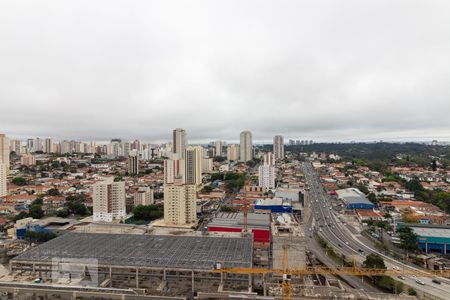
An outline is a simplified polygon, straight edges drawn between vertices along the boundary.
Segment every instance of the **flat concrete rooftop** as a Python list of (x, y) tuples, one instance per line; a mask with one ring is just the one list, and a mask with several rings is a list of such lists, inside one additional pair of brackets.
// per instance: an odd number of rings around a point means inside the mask
[(99, 265), (108, 266), (123, 266), (157, 268), (208, 270), (212, 269), (215, 263), (222, 262), (225, 267), (252, 267), (253, 240), (246, 238), (229, 238), (221, 237), (146, 235), (124, 234), (78, 233), (67, 233), (27, 251), (14, 258), (11, 263), (51, 263), (53, 258), (97, 259)]

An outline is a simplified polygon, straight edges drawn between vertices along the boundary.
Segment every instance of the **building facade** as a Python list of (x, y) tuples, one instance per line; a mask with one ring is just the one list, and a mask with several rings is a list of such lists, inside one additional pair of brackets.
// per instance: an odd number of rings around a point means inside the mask
[(199, 146), (191, 146), (186, 149), (185, 158), (185, 184), (190, 185), (200, 185), (202, 182), (202, 164), (203, 148)]
[(111, 222), (115, 220), (123, 220), (126, 216), (125, 181), (115, 182), (113, 177), (108, 177), (103, 180), (98, 182), (93, 185), (93, 219), (95, 222), (98, 221)]
[(7, 195), (7, 168), (6, 164), (0, 162), (0, 197), (3, 197)]
[(164, 160), (164, 184), (172, 184), (177, 182), (180, 183), (184, 183), (185, 165), (185, 163), (183, 159), (168, 159)]
[(137, 192), (133, 195), (134, 201), (134, 205), (135, 207), (139, 205), (149, 205), (154, 204), (154, 195), (153, 190), (149, 187), (139, 187)]
[(280, 160), (284, 158), (284, 141), (283, 136), (279, 135), (276, 135), (273, 140), (273, 152), (276, 160)]
[(219, 140), (214, 142), (215, 152), (215, 156), (222, 156), (223, 143), (224, 142)]
[(253, 159), (253, 150), (252, 137), (252, 133), (249, 131), (244, 131), (240, 133), (240, 159), (238, 160), (245, 162), (249, 161)]
[(4, 134), (0, 134), (0, 163), (6, 164), (5, 165), (7, 174), (9, 173), (10, 165), (10, 158), (9, 141), (8, 137)]
[(186, 137), (186, 133), (185, 129), (177, 128), (173, 130), (173, 153), (177, 153), (179, 158), (184, 158), (186, 147), (187, 141)]
[(196, 222), (196, 185), (188, 185), (168, 184), (164, 186), (164, 221), (166, 225), (183, 225)]
[(232, 144), (227, 147), (227, 160), (231, 161), (235, 161), (239, 160), (240, 151), (239, 150), (239, 145), (233, 144)]
[(130, 153), (128, 160), (128, 170), (129, 174), (134, 175), (140, 174), (139, 173), (139, 156), (137, 150), (132, 150)]

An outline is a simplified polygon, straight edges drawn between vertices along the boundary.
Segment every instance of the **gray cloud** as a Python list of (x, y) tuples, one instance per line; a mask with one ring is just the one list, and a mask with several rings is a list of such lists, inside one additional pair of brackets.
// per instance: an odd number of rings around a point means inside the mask
[(244, 129), (253, 130), (255, 140), (270, 140), (273, 135), (281, 133), (288, 137), (322, 140), (427, 139), (433, 138), (450, 139), (450, 89), (448, 83), (450, 72), (450, 3), (446, 1), (259, 1), (90, 1), (1, 1), (0, 7), (0, 131), (13, 136), (53, 136), (57, 138), (108, 139), (113, 137), (138, 138), (150, 141), (168, 140), (171, 128), (184, 127), (191, 140), (205, 141), (215, 139), (237, 140), (239, 132)]

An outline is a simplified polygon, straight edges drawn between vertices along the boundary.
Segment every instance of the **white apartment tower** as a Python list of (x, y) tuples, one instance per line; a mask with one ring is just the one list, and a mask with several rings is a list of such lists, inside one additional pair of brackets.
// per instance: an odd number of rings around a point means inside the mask
[(259, 166), (259, 185), (260, 187), (264, 187), (268, 189), (272, 189), (275, 188), (275, 168), (274, 164), (275, 162), (274, 155), (270, 152), (265, 154), (264, 155), (264, 162), (263, 164)]
[(174, 153), (178, 154), (179, 158), (184, 158), (186, 147), (187, 142), (186, 137), (186, 133), (185, 129), (177, 128), (173, 130), (173, 153)]
[(227, 160), (231, 161), (235, 161), (239, 160), (239, 145), (233, 144), (229, 145), (228, 144), (227, 151)]
[(97, 182), (93, 185), (93, 221), (96, 222), (98, 221), (111, 222), (115, 220), (123, 220), (126, 215), (125, 188), (125, 181), (115, 182), (113, 177), (106, 177), (104, 180)]
[(284, 141), (283, 136), (279, 135), (275, 135), (273, 141), (273, 151), (276, 160), (280, 160), (284, 158)]
[(0, 134), (0, 165), (1, 163), (5, 164), (6, 170), (6, 174), (10, 173), (9, 172), (10, 166), (10, 143), (8, 137), (4, 134)]
[(187, 185), (167, 184), (164, 188), (164, 221), (166, 225), (182, 225), (196, 222), (196, 185)]
[(7, 168), (6, 164), (0, 162), (0, 197), (6, 196), (7, 194)]
[(185, 184), (190, 185), (200, 185), (202, 182), (202, 164), (203, 148), (200, 146), (191, 146), (186, 149), (185, 154)]
[(240, 161), (246, 162), (253, 159), (253, 152), (252, 137), (252, 133), (249, 131), (244, 131), (240, 133)]
[(130, 153), (128, 160), (128, 173), (132, 175), (136, 175), (139, 174), (139, 156), (137, 150), (132, 150)]

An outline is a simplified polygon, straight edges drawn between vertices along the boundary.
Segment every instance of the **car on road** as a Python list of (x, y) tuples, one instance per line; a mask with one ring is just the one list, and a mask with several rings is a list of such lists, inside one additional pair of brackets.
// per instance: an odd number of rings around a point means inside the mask
[(425, 282), (421, 281), (423, 280), (417, 279), (415, 281), (416, 283), (421, 285), (425, 285)]
[(399, 279), (404, 280), (405, 280), (405, 277), (403, 276), (398, 276)]
[(436, 284), (441, 284), (441, 281), (435, 278), (431, 280), (433, 281), (432, 282)]

